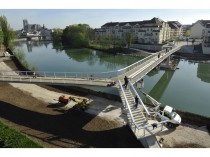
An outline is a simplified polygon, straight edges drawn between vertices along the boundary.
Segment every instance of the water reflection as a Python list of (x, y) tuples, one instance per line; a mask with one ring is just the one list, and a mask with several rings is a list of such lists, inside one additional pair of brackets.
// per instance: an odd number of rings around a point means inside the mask
[(97, 62), (99, 66), (105, 66), (108, 68), (106, 69), (113, 70), (118, 68), (116, 67), (120, 67), (122, 66), (124, 67), (129, 65), (141, 59), (140, 57), (137, 58), (133, 57), (129, 57), (120, 55), (116, 55), (104, 53), (100, 51), (97, 51), (89, 49), (66, 49), (65, 52), (69, 58), (70, 59), (72, 59), (78, 62), (86, 62), (91, 66), (95, 64)]
[(18, 41), (14, 42), (15, 47), (23, 47), (26, 43), (27, 48), (27, 52), (32, 52), (32, 48), (35, 47), (40, 47), (45, 46), (45, 48), (47, 48), (51, 42), (52, 41), (46, 41), (32, 40), (27, 40), (25, 41)]
[(20, 42), (16, 42), (15, 45), (16, 49), (21, 48), (25, 52), (27, 61), (32, 65), (37, 65), (39, 71), (56, 71), (81, 72), (100, 72), (116, 70), (123, 68), (141, 59), (140, 57), (124, 56), (120, 55), (116, 55), (100, 52), (102, 51), (97, 51), (85, 48), (81, 49), (75, 49), (69, 48), (63, 49), (59, 43), (53, 43), (49, 41), (22, 41)]
[[(158, 101), (160, 101), (161, 98), (170, 82), (173, 76), (175, 71), (165, 71), (165, 72), (159, 80), (151, 90), (148, 94)], [(150, 102), (146, 99), (144, 101), (146, 102)]]
[(201, 81), (208, 83), (210, 83), (210, 64), (200, 63), (198, 63), (197, 73), (197, 77), (201, 79)]

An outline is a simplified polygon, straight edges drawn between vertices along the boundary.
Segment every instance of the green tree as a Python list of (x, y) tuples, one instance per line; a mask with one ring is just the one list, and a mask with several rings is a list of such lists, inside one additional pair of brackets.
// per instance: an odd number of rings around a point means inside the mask
[(52, 34), (53, 42), (60, 42), (62, 38), (63, 30), (58, 28), (54, 28)]
[(0, 30), (2, 31), (3, 35), (3, 45), (7, 48), (8, 48), (12, 49), (13, 47), (11, 40), (15, 38), (13, 37), (15, 36), (13, 31), (7, 21), (7, 18), (4, 16), (0, 16)]
[(91, 29), (90, 29), (89, 25), (85, 24), (79, 24), (77, 25), (71, 25), (66, 27), (63, 31), (62, 39), (62, 43), (65, 45), (68, 45), (72, 47), (88, 47), (89, 45), (90, 37), (90, 33)]
[(190, 30), (188, 30), (185, 32), (185, 36), (188, 37), (190, 36)]
[(3, 44), (3, 33), (1, 29), (0, 32), (0, 44)]
[(124, 35), (125, 40), (128, 46), (128, 49), (130, 49), (130, 45), (132, 42), (134, 35), (130, 30), (128, 33), (127, 31)]

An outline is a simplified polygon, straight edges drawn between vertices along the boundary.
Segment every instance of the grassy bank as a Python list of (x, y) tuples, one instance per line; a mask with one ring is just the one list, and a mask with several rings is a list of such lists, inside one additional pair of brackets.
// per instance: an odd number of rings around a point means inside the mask
[(39, 144), (31, 140), (31, 139), (17, 131), (4, 124), (0, 121), (0, 147), (3, 148), (41, 148), (43, 147)]

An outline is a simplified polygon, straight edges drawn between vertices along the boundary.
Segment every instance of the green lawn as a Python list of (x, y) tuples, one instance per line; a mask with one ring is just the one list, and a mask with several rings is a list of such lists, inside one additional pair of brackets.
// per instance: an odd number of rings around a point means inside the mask
[(39, 144), (33, 141), (28, 137), (17, 131), (4, 124), (0, 121), (0, 148), (41, 148), (43, 147)]

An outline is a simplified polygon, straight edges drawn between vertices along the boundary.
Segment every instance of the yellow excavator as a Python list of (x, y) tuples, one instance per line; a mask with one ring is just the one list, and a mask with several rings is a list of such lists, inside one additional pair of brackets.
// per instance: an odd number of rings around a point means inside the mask
[(70, 101), (72, 100), (73, 101), (77, 103), (78, 104), (82, 104), (80, 103), (87, 104), (88, 100), (89, 99), (74, 97), (66, 95), (61, 95), (59, 98), (59, 102), (61, 103), (65, 103), (66, 104)]

